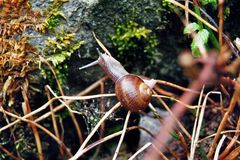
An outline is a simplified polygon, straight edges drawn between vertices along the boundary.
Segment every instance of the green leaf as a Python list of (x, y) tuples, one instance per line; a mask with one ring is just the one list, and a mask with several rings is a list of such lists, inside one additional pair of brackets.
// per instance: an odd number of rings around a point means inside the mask
[(196, 23), (195, 22), (188, 24), (184, 29), (184, 34), (189, 34), (200, 29), (200, 26)]
[(209, 32), (205, 29), (201, 29), (203, 30), (200, 30), (194, 38), (191, 44), (192, 53), (194, 57), (200, 57), (201, 55), (200, 51), (199, 50), (199, 46), (204, 45), (208, 42), (209, 36)]
[(217, 6), (217, 0), (201, 0), (199, 1), (203, 4), (202, 5), (212, 4), (214, 7)]
[(205, 29), (201, 29), (203, 30), (200, 30), (197, 34), (194, 39), (196, 39), (197, 44), (199, 42), (203, 42), (205, 45), (208, 41), (209, 36), (209, 32)]

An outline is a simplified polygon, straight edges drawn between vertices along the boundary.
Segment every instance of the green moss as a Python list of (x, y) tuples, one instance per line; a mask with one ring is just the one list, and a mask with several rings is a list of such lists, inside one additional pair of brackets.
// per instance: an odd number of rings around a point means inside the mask
[(156, 58), (159, 58), (161, 55), (157, 48), (159, 44), (159, 42), (156, 35), (152, 30), (147, 28), (147, 27), (141, 25), (134, 21), (134, 18), (129, 18), (131, 19), (126, 18), (128, 19), (124, 22), (117, 22), (115, 29), (115, 33), (111, 36), (111, 38), (113, 45), (117, 51), (117, 58), (125, 64), (125, 67), (130, 68), (134, 67), (132, 62), (138, 61), (145, 60), (143, 64), (143, 65), (152, 64), (156, 62)]
[[(52, 62), (55, 71), (58, 79), (61, 85), (65, 84), (67, 79), (68, 67), (66, 61), (71, 57), (72, 53), (73, 53), (81, 47), (84, 42), (80, 40), (76, 40), (75, 38), (75, 34), (73, 33), (67, 33), (66, 34), (63, 28), (61, 33), (56, 33), (56, 37), (52, 38), (48, 38), (46, 42), (46, 46), (43, 50), (45, 55), (46, 60)], [(52, 87), (55, 83), (55, 81), (50, 70), (48, 69), (42, 69), (42, 74), (49, 82)]]

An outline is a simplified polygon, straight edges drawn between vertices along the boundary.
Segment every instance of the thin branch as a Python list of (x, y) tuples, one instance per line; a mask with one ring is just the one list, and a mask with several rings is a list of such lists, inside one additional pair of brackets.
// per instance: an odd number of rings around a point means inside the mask
[(219, 0), (218, 3), (218, 9), (219, 13), (218, 11), (219, 22), (219, 26), (218, 31), (219, 35), (218, 39), (219, 38), (220, 53), (221, 56), (223, 53), (222, 47), (223, 43), (223, 38), (222, 40), (223, 36), (223, 6), (224, 0)]
[(7, 149), (1, 145), (0, 144), (0, 149), (13, 159), (16, 160), (21, 160), (21, 159), (15, 156), (9, 151)]
[[(236, 132), (230, 143), (228, 144), (224, 151), (220, 154), (219, 158), (220, 160), (224, 158), (230, 151), (236, 142), (239, 136), (239, 132)], [(239, 130), (240, 128), (240, 118), (239, 116), (237, 125), (236, 130)]]
[(238, 147), (234, 149), (231, 153), (228, 154), (228, 156), (226, 156), (224, 160), (236, 160), (237, 156), (238, 158), (240, 154), (240, 146), (238, 146)]
[[(30, 125), (32, 129), (35, 139), (38, 153), (39, 160), (43, 160), (44, 159), (43, 156), (42, 147), (40, 137), (36, 126), (31, 123), (30, 124)], [(24, 101), (24, 102), (26, 109), (26, 113), (30, 113), (31, 111), (31, 109), (28, 99), (26, 92), (26, 89), (24, 88), (22, 88), (22, 94)], [(32, 115), (31, 117), (28, 118), (32, 121), (34, 120), (33, 116)]]

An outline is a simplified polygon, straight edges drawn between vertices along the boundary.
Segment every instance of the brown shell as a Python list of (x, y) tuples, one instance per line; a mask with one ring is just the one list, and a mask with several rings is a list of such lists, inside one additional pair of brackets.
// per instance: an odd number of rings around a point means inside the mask
[(129, 74), (127, 75), (126, 75), (117, 80), (115, 86), (115, 92), (118, 99), (124, 107), (133, 112), (136, 112), (140, 110), (144, 110), (148, 105), (151, 99), (152, 91), (151, 89), (142, 79), (135, 75)]

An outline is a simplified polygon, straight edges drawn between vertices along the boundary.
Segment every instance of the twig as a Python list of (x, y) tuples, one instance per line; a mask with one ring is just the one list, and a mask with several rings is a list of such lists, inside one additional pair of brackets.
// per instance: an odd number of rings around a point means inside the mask
[(236, 159), (240, 154), (240, 146), (239, 146), (233, 150), (229, 155), (224, 158), (224, 160), (236, 160)]
[[(56, 137), (58, 137), (60, 140), (60, 136), (56, 120), (55, 115), (55, 113), (53, 111), (53, 107), (52, 103), (48, 106), (50, 106), (51, 115), (52, 121), (53, 126)], [(51, 98), (49, 91), (45, 85), (45, 89), (48, 99), (49, 101)], [(61, 147), (59, 146), (60, 153), (63, 158), (64, 153), (63, 155), (63, 151)]]
[[(157, 80), (157, 83), (164, 85), (166, 85), (180, 90), (185, 92), (189, 92), (194, 93), (199, 95), (201, 93), (198, 91), (187, 88), (181, 86), (173, 83), (161, 80)], [(210, 98), (207, 99), (213, 104), (215, 104), (215, 102)], [(205, 96), (205, 94), (202, 95)]]
[(131, 115), (131, 111), (128, 111), (127, 116), (126, 116), (123, 128), (123, 132), (122, 133), (118, 144), (116, 149), (112, 160), (116, 160), (117, 157), (120, 150), (121, 145), (123, 141), (126, 131), (129, 119), (130, 115)]
[[(30, 125), (32, 129), (35, 139), (38, 153), (39, 160), (43, 160), (43, 155), (41, 142), (39, 134), (37, 130), (37, 127), (31, 123), (30, 124)], [(31, 111), (31, 109), (28, 99), (26, 92), (26, 88), (24, 86), (22, 89), (22, 94), (24, 101), (24, 105), (25, 103), (27, 113), (30, 113)], [(32, 121), (34, 120), (33, 117), (34, 116), (32, 116), (28, 118)]]
[(15, 156), (9, 151), (4, 147), (1, 145), (0, 144), (0, 149), (13, 159), (15, 160), (19, 160), (21, 159)]
[[(224, 151), (220, 154), (219, 158), (220, 160), (224, 158), (230, 151), (236, 142), (239, 136), (239, 132), (236, 132), (230, 143), (228, 144)], [(239, 130), (240, 128), (240, 118), (239, 116), (237, 125), (236, 130)]]
[[(240, 133), (240, 130), (224, 130), (226, 131), (221, 131), (220, 134), (233, 133)], [(216, 136), (216, 133), (215, 133), (213, 134), (212, 134), (203, 138), (199, 140), (198, 139), (198, 143), (200, 143), (206, 140), (215, 136)]]
[(218, 39), (219, 38), (220, 53), (221, 56), (223, 53), (222, 47), (223, 43), (223, 38), (222, 40), (223, 36), (223, 6), (224, 0), (219, 0), (218, 3), (218, 12), (219, 22), (219, 26), (218, 31), (219, 35)]
[(106, 113), (100, 120), (96, 125), (91, 132), (84, 141), (80, 148), (79, 149), (74, 156), (69, 159), (70, 160), (76, 160), (82, 155), (82, 151), (87, 144), (91, 138), (95, 133), (101, 125), (102, 123), (103, 122), (104, 122), (107, 117), (120, 107), (121, 103), (120, 105), (120, 102), (119, 102), (115, 105), (107, 112)]

